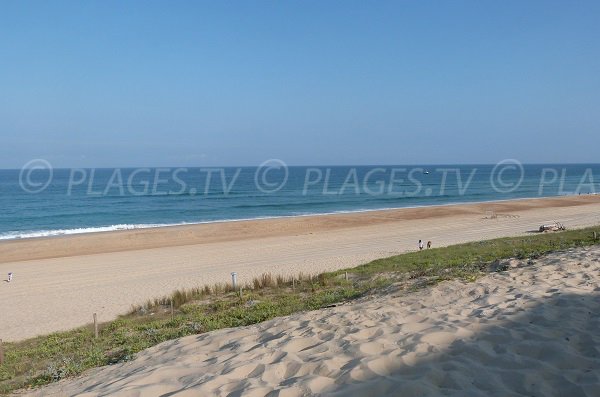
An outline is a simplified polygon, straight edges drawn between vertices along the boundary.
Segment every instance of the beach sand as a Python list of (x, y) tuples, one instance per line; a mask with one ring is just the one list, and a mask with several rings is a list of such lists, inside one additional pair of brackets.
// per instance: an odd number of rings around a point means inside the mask
[(316, 395), (349, 396), (599, 396), (600, 390), (600, 246), (547, 255), (532, 262), (511, 260), (509, 271), (491, 274), (471, 283), (451, 281), (414, 293), (406, 293), (392, 287), (384, 294), (332, 308), (279, 318), (252, 326), (221, 330), (166, 342), (139, 353), (133, 361), (93, 370), (82, 377), (63, 381), (33, 392), (32, 396), (100, 395), (137, 396), (171, 395), (184, 396), (293, 396)]
[(236, 271), (240, 282), (244, 283), (265, 272), (292, 275), (300, 272), (312, 274), (361, 264), (371, 260), (416, 249), (418, 239), (433, 241), (433, 247), (476, 240), (527, 234), (543, 223), (556, 220), (571, 228), (600, 224), (600, 196), (574, 196), (568, 197), (416, 208), (331, 215), (206, 224), (13, 241), (0, 242), (0, 280), (5, 279), (8, 272), (15, 273), (12, 283), (0, 282), (0, 300), (3, 304), (0, 325), (0, 339), (12, 341), (60, 330), (65, 330), (91, 322), (93, 313), (97, 313), (99, 321), (108, 321), (151, 298), (169, 294), (176, 289), (229, 281), (231, 272)]

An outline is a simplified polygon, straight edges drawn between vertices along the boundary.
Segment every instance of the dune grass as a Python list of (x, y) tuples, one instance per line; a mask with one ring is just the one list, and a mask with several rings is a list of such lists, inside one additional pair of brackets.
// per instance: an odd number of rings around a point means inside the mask
[(92, 326), (86, 326), (65, 332), (59, 332), (14, 343), (4, 343), (5, 363), (0, 368), (0, 393), (5, 394), (20, 388), (38, 386), (79, 374), (87, 369), (131, 360), (137, 352), (167, 340), (229, 327), (243, 326), (302, 311), (317, 309), (377, 292), (394, 283), (398, 283), (408, 291), (449, 279), (472, 281), (487, 272), (500, 269), (491, 264), (507, 258), (532, 259), (551, 252), (600, 243), (593, 236), (594, 231), (600, 236), (600, 227), (555, 233), (541, 234), (468, 243), (404, 254), (378, 260), (353, 268), (316, 275), (298, 275), (294, 277), (284, 277), (265, 274), (242, 286), (242, 291), (233, 291), (231, 285), (221, 284), (176, 291), (171, 295), (151, 300), (141, 306), (133, 307), (131, 312), (113, 321), (101, 324), (99, 337), (95, 340)]

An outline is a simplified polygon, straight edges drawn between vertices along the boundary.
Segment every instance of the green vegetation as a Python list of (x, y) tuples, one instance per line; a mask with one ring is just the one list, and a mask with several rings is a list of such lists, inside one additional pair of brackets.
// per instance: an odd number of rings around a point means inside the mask
[(407, 291), (450, 279), (474, 280), (485, 273), (503, 269), (494, 265), (498, 260), (512, 258), (533, 259), (550, 252), (600, 243), (593, 238), (593, 231), (600, 235), (600, 227), (562, 232), (475, 242), (404, 254), (374, 261), (358, 267), (312, 276), (300, 275), (294, 278), (275, 277), (265, 274), (242, 288), (242, 293), (232, 291), (231, 286), (224, 284), (174, 292), (171, 296), (155, 299), (142, 306), (133, 308), (130, 313), (115, 320), (101, 325), (98, 339), (94, 338), (94, 330), (89, 326), (14, 343), (4, 343), (5, 363), (0, 368), (0, 393), (6, 393), (20, 388), (40, 385), (78, 374), (89, 368), (131, 360), (135, 353), (164, 341), (188, 335), (203, 333), (222, 328), (249, 325), (300, 311), (316, 309), (380, 292), (389, 285), (396, 283)]

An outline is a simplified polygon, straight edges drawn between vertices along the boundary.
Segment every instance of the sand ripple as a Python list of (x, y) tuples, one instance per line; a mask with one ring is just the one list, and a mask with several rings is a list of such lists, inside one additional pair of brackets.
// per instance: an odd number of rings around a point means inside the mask
[(600, 247), (550, 255), (531, 264), (516, 264), (510, 271), (492, 274), (474, 283), (448, 282), (411, 295), (399, 292), (329, 309), (299, 314), (244, 328), (224, 330), (167, 342), (140, 353), (134, 361), (96, 370), (84, 377), (55, 384), (31, 394), (41, 396), (85, 395), (148, 396), (162, 395), (193, 396), (301, 396), (305, 395), (412, 396), (439, 395), (464, 396), (599, 396), (600, 390)]

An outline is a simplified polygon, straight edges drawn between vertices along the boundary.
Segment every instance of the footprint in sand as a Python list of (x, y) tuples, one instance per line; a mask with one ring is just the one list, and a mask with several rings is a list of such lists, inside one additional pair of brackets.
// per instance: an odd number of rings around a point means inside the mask
[(381, 353), (384, 349), (384, 345), (380, 343), (376, 342), (368, 342), (360, 344), (359, 348), (360, 352), (366, 355), (376, 355), (381, 354)]
[(369, 327), (349, 335), (351, 337), (355, 339), (356, 340), (366, 340), (379, 337), (383, 335), (383, 331), (380, 328), (376, 327)]
[[(309, 337), (296, 337), (288, 340), (279, 348), (283, 351), (286, 352), (296, 353), (316, 348), (317, 346), (322, 345), (323, 342), (317, 339)], [(325, 351), (328, 348), (324, 347)]]
[(320, 394), (325, 392), (329, 389), (330, 390), (335, 383), (335, 380), (328, 377), (316, 376), (309, 379), (306, 383), (312, 394)]
[[(400, 367), (402, 363), (399, 358), (394, 359), (394, 357), (400, 356), (394, 354), (392, 353), (373, 359), (367, 362), (367, 367), (372, 371), (377, 374), (381, 376), (388, 376)], [(400, 350), (395, 350), (398, 352)]]
[(441, 346), (445, 346), (449, 345), (455, 341), (458, 337), (456, 333), (446, 332), (441, 331), (439, 332), (434, 332), (426, 334), (421, 337), (421, 341), (425, 342), (431, 345), (439, 347)]

